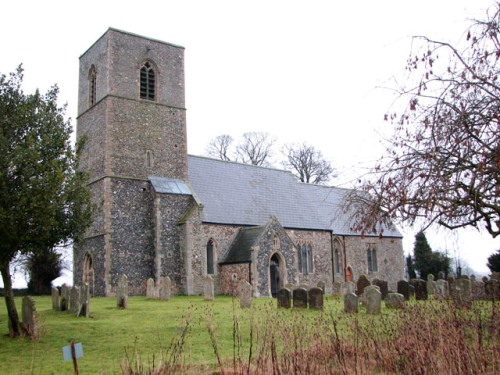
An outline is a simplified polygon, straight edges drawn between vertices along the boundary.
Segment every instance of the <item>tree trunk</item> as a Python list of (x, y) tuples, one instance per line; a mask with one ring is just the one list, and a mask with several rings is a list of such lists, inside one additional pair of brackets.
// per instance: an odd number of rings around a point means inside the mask
[(12, 337), (16, 337), (21, 335), (21, 327), (15, 303), (9, 266), (9, 262), (0, 264), (0, 272), (2, 273), (2, 277), (4, 285), (5, 299), (9, 321), (9, 335)]

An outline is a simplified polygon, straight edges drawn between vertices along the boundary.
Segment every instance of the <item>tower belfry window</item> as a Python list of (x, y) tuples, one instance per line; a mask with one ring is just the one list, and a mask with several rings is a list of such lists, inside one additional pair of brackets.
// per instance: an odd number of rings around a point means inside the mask
[(140, 70), (140, 98), (155, 101), (155, 72), (153, 66), (149, 62), (145, 62)]
[(89, 107), (93, 106), (96, 102), (96, 72), (95, 67), (96, 66), (92, 65), (89, 72)]

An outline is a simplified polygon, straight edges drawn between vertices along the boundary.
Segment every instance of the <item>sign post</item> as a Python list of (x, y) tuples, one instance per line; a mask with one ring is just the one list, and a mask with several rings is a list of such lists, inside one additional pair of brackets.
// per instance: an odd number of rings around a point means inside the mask
[(82, 344), (80, 343), (75, 344), (73, 340), (71, 340), (70, 345), (65, 347), (63, 347), (63, 356), (65, 361), (67, 360), (71, 360), (73, 361), (74, 371), (75, 375), (79, 374), (78, 368), (77, 359), (83, 356), (83, 351)]

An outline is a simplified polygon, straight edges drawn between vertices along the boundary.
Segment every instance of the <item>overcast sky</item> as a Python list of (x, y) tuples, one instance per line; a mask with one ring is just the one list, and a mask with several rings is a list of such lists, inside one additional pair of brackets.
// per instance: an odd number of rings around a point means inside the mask
[[(469, 18), (481, 18), (494, 2), (489, 0), (435, 0), (407, 1), (403, 0), (355, 1), (225, 1), (209, 0), (149, 1), (37, 1), (16, 0), (1, 3), (0, 39), (1, 43), (0, 73), (6, 74), (15, 70), (20, 63), (24, 64), (26, 93), (38, 88), (44, 91), (56, 82), (60, 88), (60, 101), (68, 104), (67, 115), (75, 120), (76, 114), (79, 57), (110, 27), (185, 46), (186, 93), (188, 146), (189, 154), (203, 155), (208, 142), (217, 135), (228, 134), (236, 138), (247, 131), (265, 131), (278, 138), (281, 143), (305, 142), (316, 147), (341, 172), (337, 184), (348, 187), (354, 176), (361, 175), (382, 153), (381, 134), (388, 135), (392, 129), (382, 118), (396, 97), (391, 92), (379, 87), (394, 87), (395, 77), (402, 77), (414, 35), (423, 35), (456, 44), (461, 40)], [(433, 248), (457, 252), (477, 271), (487, 273), (486, 259), (500, 244), (485, 234), (471, 233), (457, 235), (444, 232), (437, 235), (429, 232), (428, 238)], [(405, 252), (412, 251), (415, 230), (405, 229)]]

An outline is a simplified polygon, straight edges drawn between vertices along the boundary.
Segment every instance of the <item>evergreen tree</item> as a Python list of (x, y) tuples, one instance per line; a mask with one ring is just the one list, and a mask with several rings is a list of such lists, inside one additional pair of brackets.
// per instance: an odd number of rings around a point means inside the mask
[(487, 265), (491, 272), (500, 272), (500, 250), (499, 248), (496, 252), (496, 253), (491, 254), (487, 259)]
[(413, 279), (417, 278), (415, 270), (415, 266), (414, 261), (411, 255), (409, 253), (406, 258), (406, 263), (408, 275), (409, 279)]
[(53, 247), (39, 252), (28, 254), (26, 267), (27, 266), (29, 277), (28, 288), (29, 294), (40, 295), (49, 295), (51, 292), (51, 281), (60, 276), (63, 268), (62, 257)]
[(430, 274), (437, 276), (438, 272), (443, 271), (447, 274), (450, 268), (450, 258), (439, 252), (432, 251), (424, 232), (420, 231), (415, 237), (414, 254), (414, 261), (415, 269), (418, 273), (420, 278), (425, 279)]

